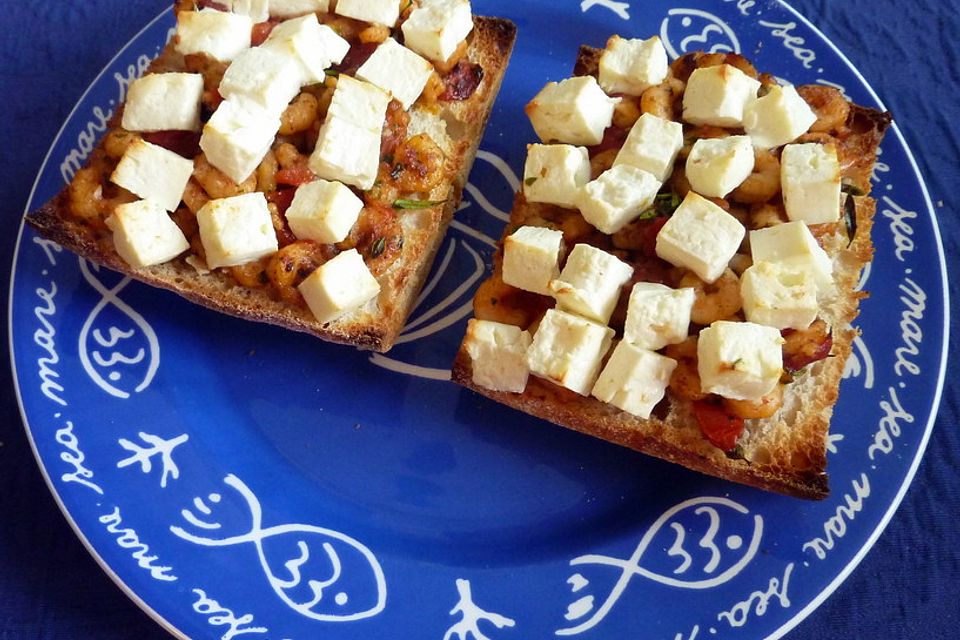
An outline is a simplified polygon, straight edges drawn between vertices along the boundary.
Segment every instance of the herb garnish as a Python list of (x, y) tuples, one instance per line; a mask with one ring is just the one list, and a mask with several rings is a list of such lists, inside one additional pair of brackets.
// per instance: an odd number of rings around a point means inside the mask
[(370, 251), (370, 255), (372, 258), (376, 258), (380, 256), (384, 251), (386, 247), (386, 241), (385, 237), (381, 236), (374, 241), (371, 247)]
[(394, 209), (409, 210), (427, 209), (447, 202), (447, 200), (437, 200), (439, 201), (423, 200), (399, 199), (392, 204)]

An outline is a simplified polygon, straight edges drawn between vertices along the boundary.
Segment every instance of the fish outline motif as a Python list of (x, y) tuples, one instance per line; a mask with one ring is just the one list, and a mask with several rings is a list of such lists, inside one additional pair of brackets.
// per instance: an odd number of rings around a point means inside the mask
[[(124, 277), (117, 284), (110, 288), (94, 275), (93, 271), (100, 272), (100, 266), (81, 258), (78, 262), (82, 277), (101, 297), (85, 319), (78, 337), (78, 350), (81, 363), (86, 373), (97, 386), (110, 395), (122, 399), (129, 399), (132, 394), (117, 385), (124, 378), (118, 367), (140, 367), (145, 363), (141, 381), (133, 389), (133, 393), (140, 393), (149, 387), (158, 371), (160, 360), (160, 347), (156, 332), (143, 316), (120, 298), (119, 294), (131, 281), (131, 277)], [(114, 324), (106, 328), (106, 336), (96, 324), (104, 311), (111, 307), (133, 322), (133, 328), (124, 330)], [(146, 342), (145, 348), (141, 345), (132, 355), (123, 353), (119, 347), (122, 342), (132, 340), (138, 337)], [(113, 349), (105, 357), (100, 349)], [(101, 374), (101, 369), (110, 372), (105, 376)], [(91, 349), (91, 342), (97, 346)]]
[[(660, 38), (669, 56), (675, 59), (686, 53), (696, 50), (706, 50), (712, 53), (741, 53), (741, 47), (737, 35), (727, 23), (714, 14), (696, 9), (676, 8), (670, 10), (661, 23)], [(694, 29), (694, 33), (683, 38), (676, 44), (671, 36), (671, 31), (675, 30), (677, 21), (682, 29)], [(699, 32), (696, 32), (696, 22), (706, 23)]]
[[(190, 533), (182, 527), (174, 525), (169, 530), (177, 537), (187, 542), (206, 547), (227, 547), (249, 543), (255, 546), (262, 570), (271, 588), (286, 606), (304, 617), (322, 622), (349, 622), (376, 616), (385, 609), (387, 597), (386, 579), (381, 565), (371, 550), (355, 539), (343, 533), (309, 524), (288, 524), (263, 527), (263, 515), (261, 503), (249, 487), (234, 474), (228, 474), (223, 482), (236, 491), (244, 501), (249, 511), (250, 529), (244, 534), (215, 538)], [(313, 609), (324, 600), (326, 589), (335, 585), (343, 576), (341, 558), (344, 549), (355, 551), (368, 563), (376, 590), (375, 603), (366, 609), (349, 613), (321, 613)], [(266, 555), (264, 542), (274, 538), (291, 535), (303, 537), (316, 535), (326, 539), (321, 546), (330, 565), (330, 577), (323, 580), (306, 580), (314, 599), (304, 602), (296, 602), (287, 592), (304, 584), (301, 569), (310, 559), (310, 547), (303, 539), (296, 541), (301, 555), (282, 564), (291, 577), (284, 578), (277, 575)], [(187, 508), (180, 513), (189, 525), (207, 532), (220, 530), (223, 523), (206, 521)], [(196, 511), (209, 517), (213, 510), (198, 496), (193, 502)], [(349, 595), (343, 590), (333, 596), (334, 604), (342, 608), (350, 603)], [(208, 496), (210, 502), (219, 503), (223, 497), (215, 493)]]
[[(680, 559), (680, 563), (671, 573), (681, 576), (692, 567), (693, 557), (686, 547), (686, 528), (674, 518), (687, 511), (707, 518), (707, 529), (697, 542), (698, 547), (709, 552), (710, 558), (701, 570), (707, 574), (713, 574), (724, 566), (723, 553), (717, 543), (717, 536), (722, 525), (719, 509), (728, 509), (742, 516), (750, 516), (750, 510), (729, 498), (715, 497), (698, 497), (680, 503), (664, 512), (645, 532), (633, 553), (627, 560), (596, 554), (582, 555), (570, 561), (570, 567), (590, 565), (620, 569), (620, 575), (599, 607), (595, 607), (595, 595), (584, 595), (569, 605), (564, 619), (570, 622), (592, 615), (581, 623), (554, 631), (557, 636), (578, 635), (596, 626), (611, 612), (632, 580), (638, 576), (668, 586), (696, 590), (709, 589), (725, 584), (737, 576), (756, 556), (763, 534), (763, 518), (759, 515), (753, 515), (753, 532), (745, 547), (743, 537), (732, 535), (725, 539), (726, 547), (733, 552), (740, 552), (740, 558), (716, 574), (704, 579), (686, 580), (653, 572), (640, 564), (655, 537), (668, 527), (674, 533), (673, 543), (667, 551), (667, 556)], [(577, 594), (591, 583), (577, 571), (566, 580), (573, 594)]]

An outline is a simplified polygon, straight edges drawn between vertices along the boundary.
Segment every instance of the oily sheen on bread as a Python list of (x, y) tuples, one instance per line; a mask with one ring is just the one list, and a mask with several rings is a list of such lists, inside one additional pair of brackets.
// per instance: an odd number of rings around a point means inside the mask
[[(872, 258), (871, 231), (876, 203), (869, 197), (871, 172), (880, 141), (890, 121), (890, 115), (844, 102), (841, 122), (805, 135), (811, 140), (832, 138), (838, 145), (844, 187), (845, 213), (837, 223), (809, 227), (831, 260), (835, 292), (820, 303), (818, 325), (828, 327), (828, 333), (813, 337), (798, 330), (793, 339), (812, 343), (785, 347), (822, 353), (794, 360), (797, 369), (784, 374), (782, 405), (771, 417), (744, 419), (734, 447), (726, 451), (708, 437), (696, 416), (696, 401), (672, 391), (683, 360), (663, 397), (646, 420), (589, 395), (577, 393), (541, 376), (530, 375), (522, 392), (495, 390), (476, 382), (468, 335), (455, 358), (453, 380), (489, 398), (555, 424), (584, 433), (721, 478), (801, 498), (822, 499), (828, 495), (826, 439), (845, 364), (858, 331), (851, 326), (864, 293), (857, 290), (861, 270)], [(520, 326), (535, 336), (536, 324), (546, 309), (554, 307), (553, 299), (511, 287), (503, 282), (503, 240), (495, 256), (493, 275), (479, 290), (474, 302), (476, 318)], [(567, 251), (577, 241), (569, 238), (584, 227), (575, 210), (563, 211), (557, 206), (528, 202), (521, 191), (516, 198), (504, 239), (523, 225), (550, 226), (562, 230)], [(590, 149), (593, 165), (592, 178), (609, 165), (597, 160), (611, 146), (621, 145), (626, 133), (616, 124), (606, 131), (603, 144)], [(718, 62), (703, 54), (690, 54), (671, 64), (671, 77), (687, 78), (694, 67)], [(601, 50), (582, 46), (575, 68), (575, 76), (597, 75)], [(644, 274), (663, 274), (656, 264), (628, 252), (624, 259), (641, 274), (632, 281), (645, 280)], [(681, 191), (678, 169), (660, 192)], [(719, 61), (747, 68), (749, 63), (736, 56), (724, 56)], [(688, 148), (698, 128), (684, 124), (685, 143)], [(622, 324), (616, 327), (618, 310), (610, 324), (622, 339)], [(824, 117), (820, 104), (811, 104), (820, 120)], [(621, 292), (621, 311), (630, 287)], [(803, 91), (809, 101), (819, 90)], [(690, 331), (693, 336), (700, 328), (693, 324)], [(707, 404), (721, 398), (707, 396)], [(680, 120), (679, 104), (673, 119)], [(772, 78), (759, 77), (772, 85)]]
[[(145, 267), (132, 266), (119, 256), (100, 219), (94, 224), (74, 212), (70, 185), (25, 220), (41, 234), (85, 258), (128, 275), (144, 283), (170, 290), (196, 303), (227, 314), (312, 334), (325, 340), (383, 352), (391, 348), (411, 309), (458, 204), (512, 51), (516, 28), (510, 21), (474, 15), (472, 31), (455, 55), (461, 63), (440, 67), (419, 100), (407, 112), (406, 140), (423, 133), (443, 152), (443, 179), (415, 194), (402, 190), (389, 191), (385, 203), (374, 204), (366, 191), (354, 190), (367, 207), (380, 208), (372, 228), (364, 229), (364, 212), (346, 242), (358, 249), (368, 265), (391, 253), (390, 265), (374, 272), (380, 289), (378, 296), (358, 309), (329, 322), (319, 322), (294, 289), (320, 262), (348, 247), (341, 245), (310, 249), (311, 261), (297, 262), (297, 255), (279, 266), (263, 259), (261, 271), (250, 273), (250, 282), (238, 281), (227, 268), (208, 270), (198, 256), (195, 236), (192, 249), (169, 262)], [(365, 36), (379, 27), (338, 16), (318, 14), (321, 23), (328, 23), (339, 32), (344, 25), (352, 47), (342, 65), (347, 67), (354, 55), (369, 56), (373, 46)], [(147, 73), (184, 71), (185, 59), (170, 43)], [(281, 294), (266, 281), (268, 269), (294, 271), (296, 275)], [(311, 143), (302, 141), (308, 133), (277, 138), (273, 148), (292, 139), (306, 157), (310, 155)], [(389, 237), (378, 235), (379, 224), (399, 225), (400, 231)], [(117, 188), (105, 183), (94, 197), (106, 199)], [(193, 61), (191, 71), (205, 72), (204, 64), (215, 65), (216, 60)], [(403, 169), (398, 158), (394, 167), (381, 168), (381, 174)], [(190, 219), (187, 203), (181, 203), (178, 214)], [(104, 158), (103, 140), (93, 158)], [(119, 127), (122, 110), (114, 119), (111, 127)], [(196, 163), (202, 163), (200, 149), (194, 149)], [(389, 34), (402, 40), (399, 26)], [(391, 133), (388, 119), (383, 145)], [(385, 154), (380, 163), (395, 162)], [(212, 88), (206, 86), (205, 101)], [(337, 76), (336, 68), (327, 81)], [(382, 188), (379, 179), (374, 189)]]

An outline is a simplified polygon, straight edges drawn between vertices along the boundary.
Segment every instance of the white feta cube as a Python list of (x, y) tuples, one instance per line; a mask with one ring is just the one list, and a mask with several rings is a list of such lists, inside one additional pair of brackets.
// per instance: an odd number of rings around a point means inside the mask
[(268, 4), (273, 0), (227, 0), (226, 3), (232, 13), (249, 16), (254, 23), (259, 23), (267, 21), (270, 16)]
[(523, 192), (527, 201), (553, 204), (568, 208), (575, 208), (579, 191), (590, 179), (591, 172), (589, 156), (586, 148), (569, 145), (551, 145), (533, 144), (527, 146), (528, 154), (525, 162)]
[(284, 19), (303, 15), (311, 13), (325, 13), (329, 12), (330, 0), (269, 0), (269, 12), (272, 17)]
[(706, 138), (697, 140), (691, 150), (686, 163), (686, 174), (692, 189), (703, 196), (723, 198), (746, 180), (754, 170), (755, 156), (750, 136), (738, 135), (721, 138)]
[(252, 193), (209, 201), (196, 214), (201, 242), (204, 248), (207, 264), (210, 269), (239, 265), (257, 260), (278, 250), (278, 243), (267, 202), (262, 192)]
[(656, 252), (659, 257), (676, 266), (684, 267), (692, 271), (704, 282), (710, 283), (719, 278), (736, 252), (746, 233), (745, 227), (734, 217), (710, 201), (691, 191), (659, 232), (656, 241)]
[(603, 233), (614, 234), (654, 204), (657, 193), (662, 185), (650, 172), (623, 163), (604, 172), (596, 179), (586, 184), (577, 196), (576, 205), (585, 220)]
[(666, 51), (659, 37), (655, 36), (646, 40), (640, 39), (625, 39), (615, 34), (609, 39), (599, 62), (599, 85), (609, 94), (624, 94), (638, 96), (652, 86), (658, 85), (666, 79), (668, 72), (668, 59)]
[(331, 244), (340, 242), (345, 239), (356, 222), (364, 205), (362, 200), (342, 183), (318, 180), (299, 186), (285, 216), (294, 235), (299, 239), (313, 240), (322, 244)]
[(251, 47), (253, 22), (249, 16), (234, 14), (211, 9), (204, 9), (198, 12), (191, 11), (181, 12), (177, 18), (175, 50), (184, 55), (199, 53), (205, 53), (220, 61), (228, 62), (233, 60), (242, 52)]
[(381, 133), (357, 126), (340, 117), (328, 117), (320, 130), (318, 140), (309, 161), (309, 168), (320, 178), (339, 181), (356, 187), (362, 190), (369, 190), (376, 180), (379, 168)]
[(680, 343), (688, 337), (692, 309), (695, 299), (695, 291), (691, 288), (673, 289), (662, 284), (647, 282), (637, 282), (631, 291), (624, 329), (624, 340), (639, 347), (652, 350), (658, 350), (668, 345)]
[(402, 26), (406, 46), (425, 57), (436, 62), (444, 62), (451, 57), (473, 29), (473, 21), (470, 0), (434, 0), (413, 10)]
[(563, 244), (563, 235), (560, 231), (541, 227), (523, 226), (504, 239), (502, 270), (502, 281), (513, 287), (547, 296), (551, 295), (549, 283), (559, 276), (559, 262)]
[(143, 140), (136, 140), (127, 149), (111, 176), (111, 181), (121, 187), (145, 199), (153, 200), (167, 211), (173, 211), (179, 206), (186, 186), (193, 172), (193, 161), (185, 158), (160, 146), (154, 145)]
[(359, 309), (378, 296), (380, 289), (379, 283), (371, 273), (356, 248), (341, 253), (318, 268), (299, 285), (298, 289), (311, 311), (318, 321), (325, 324), (331, 322)]
[(757, 400), (773, 390), (778, 383), (782, 373), (782, 338), (778, 329), (748, 322), (718, 321), (701, 331), (698, 341), (697, 358), (702, 391), (737, 400)]
[(339, 63), (344, 58), (350, 47), (349, 42), (342, 38), (327, 25), (320, 25), (315, 14), (310, 13), (301, 17), (286, 20), (275, 27), (261, 47), (272, 50), (297, 61), (300, 71), (300, 86), (324, 82), (326, 77), (325, 72), (334, 62)]
[(301, 72), (299, 64), (295, 58), (264, 47), (254, 47), (240, 54), (228, 67), (219, 86), (219, 92), (226, 100), (236, 102), (248, 101), (271, 113), (281, 114), (290, 102), (300, 91)]
[(762, 149), (778, 147), (791, 142), (808, 131), (818, 117), (793, 86), (772, 86), (768, 93), (745, 107), (743, 123), (746, 132), (751, 138), (755, 147)]
[(539, 325), (527, 354), (527, 362), (532, 374), (551, 381), (583, 396), (590, 393), (597, 378), (603, 359), (611, 345), (614, 331), (608, 327), (556, 309), (551, 309), (546, 312)]
[(614, 162), (614, 166), (625, 164), (637, 167), (653, 174), (660, 182), (664, 182), (671, 176), (677, 155), (684, 145), (683, 126), (679, 123), (663, 119), (651, 114), (647, 113), (642, 115), (632, 127)]
[(831, 144), (805, 143), (784, 146), (781, 159), (781, 179), (784, 204), (788, 218), (792, 221), (800, 221), (810, 224), (832, 223), (839, 219), (841, 199), (841, 172), (836, 147)]
[(204, 127), (200, 142), (200, 146), (209, 162), (235, 182), (242, 183), (250, 176), (268, 152), (280, 127), (280, 118), (250, 103), (241, 103), (228, 100), (221, 103)]
[(479, 386), (496, 391), (522, 393), (526, 387), (529, 375), (529, 369), (526, 358), (527, 351), (532, 341), (530, 333), (513, 325), (481, 320), (471, 319), (468, 323), (463, 345), (471, 359), (472, 371), (472, 381)]
[(196, 131), (200, 129), (200, 111), (204, 84), (202, 75), (190, 73), (158, 73), (146, 75), (134, 81), (129, 87), (123, 113), (121, 126), (128, 131), (166, 131), (171, 130)]
[(761, 83), (728, 64), (696, 69), (689, 78), (683, 98), (683, 120), (697, 125), (712, 125), (724, 127), (742, 127), (745, 107), (756, 99)]
[(808, 272), (813, 276), (818, 288), (818, 298), (834, 292), (832, 259), (818, 243), (805, 223), (797, 221), (785, 223), (762, 229), (750, 231), (750, 246), (753, 263), (768, 262), (776, 262)]
[(356, 72), (356, 77), (369, 82), (388, 92), (403, 105), (404, 109), (409, 109), (422, 93), (428, 80), (434, 72), (434, 67), (430, 62), (411, 50), (398, 43), (393, 38), (389, 38), (380, 44), (370, 57)]
[(620, 102), (620, 98), (611, 98), (604, 93), (593, 76), (584, 76), (565, 79), (559, 83), (550, 82), (526, 105), (525, 110), (539, 138), (546, 143), (560, 142), (576, 145), (596, 145), (602, 141), (605, 130), (611, 125), (615, 106)]
[(337, 0), (335, 10), (336, 14), (367, 22), (384, 25), (393, 28), (400, 16), (400, 0)]
[(575, 313), (594, 321), (605, 324), (609, 321), (619, 299), (621, 289), (633, 276), (633, 267), (609, 253), (587, 244), (577, 244), (571, 252), (558, 278), (550, 282), (549, 289), (557, 301), (558, 308)]
[(164, 263), (176, 257), (190, 247), (189, 243), (181, 230), (162, 206), (152, 200), (142, 200), (118, 205), (112, 215), (104, 221), (113, 234), (114, 247), (122, 259), (133, 267), (141, 268)]
[(663, 399), (672, 374), (677, 365), (676, 361), (651, 351), (634, 346), (624, 341), (618, 344), (593, 387), (592, 395), (602, 401), (644, 419), (648, 419), (654, 407)]
[(741, 294), (745, 316), (748, 321), (781, 329), (806, 329), (818, 316), (817, 286), (812, 274), (794, 266), (771, 262), (759, 262), (746, 269), (741, 278)]
[(347, 121), (358, 127), (381, 134), (385, 122), (387, 109), (390, 101), (390, 95), (373, 84), (344, 75), (340, 75), (327, 114), (327, 118), (339, 118)]

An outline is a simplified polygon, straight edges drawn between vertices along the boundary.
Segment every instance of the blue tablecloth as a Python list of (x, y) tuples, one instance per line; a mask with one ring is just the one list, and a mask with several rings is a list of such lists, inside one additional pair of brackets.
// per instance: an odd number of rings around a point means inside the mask
[[(902, 506), (865, 560), (826, 603), (791, 633), (789, 638), (954, 638), (960, 636), (960, 501), (959, 365), (951, 361), (940, 414), (925, 458)], [(161, 638), (167, 635), (115, 587), (75, 538), (43, 482), (24, 435), (8, 366), (0, 370), (0, 638)], [(795, 0), (794, 6), (814, 21), (852, 59), (895, 115), (918, 160), (936, 206), (948, 261), (954, 269), (960, 262), (960, 231), (952, 196), (960, 187), (960, 126), (960, 85), (957, 80), (960, 61), (960, 2), (904, 3), (887, 0)], [(136, 3), (111, 0), (6, 2), (0, 28), (0, 145), (0, 201), (7, 233), (0, 237), (4, 260), (2, 280), (7, 282), (18, 221), (44, 154), (74, 102), (118, 47), (164, 7), (167, 0), (149, 0)], [(960, 301), (960, 292), (951, 285), (952, 299)]]

